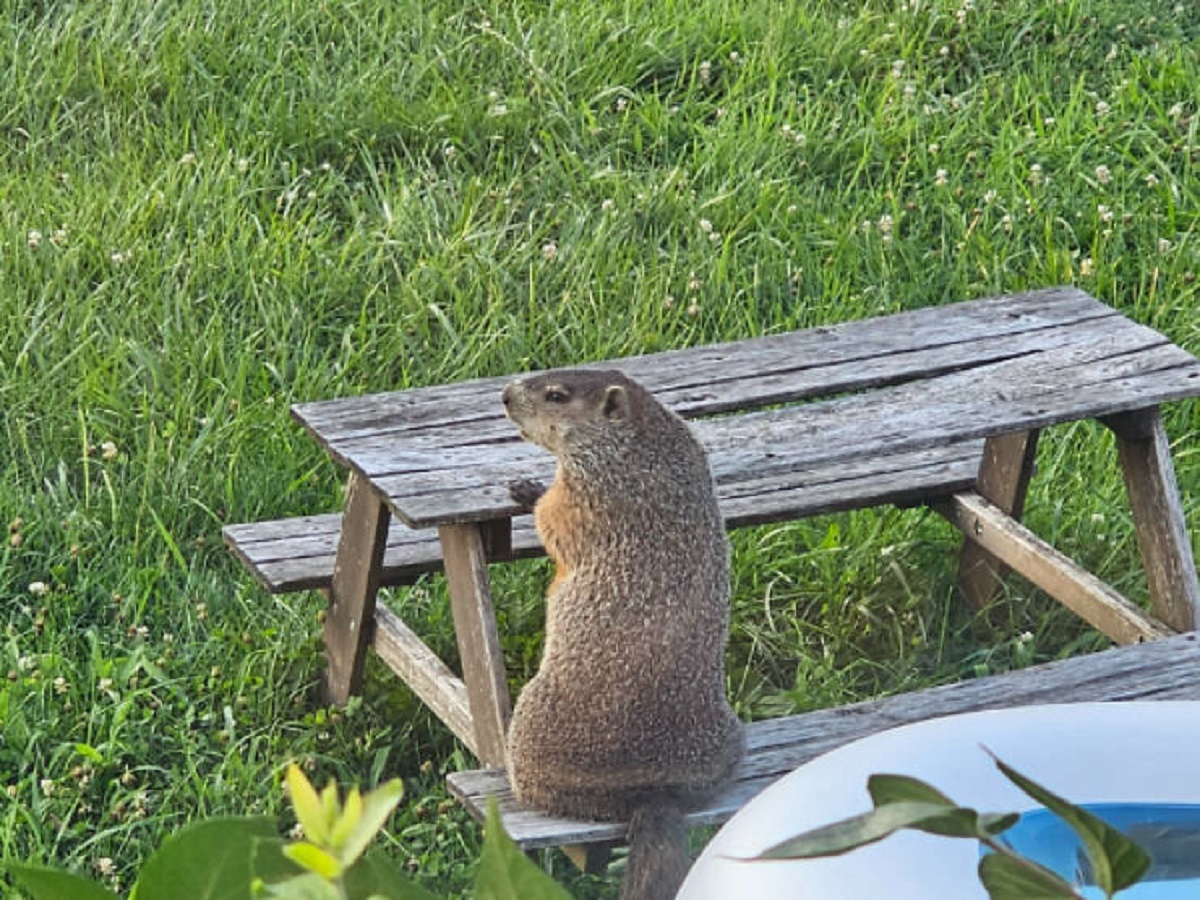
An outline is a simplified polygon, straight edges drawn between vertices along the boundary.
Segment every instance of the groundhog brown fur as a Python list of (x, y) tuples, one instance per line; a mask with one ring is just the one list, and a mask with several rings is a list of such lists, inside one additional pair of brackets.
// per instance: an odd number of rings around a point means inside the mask
[(549, 489), (528, 480), (509, 485), (515, 500), (534, 509), (536, 529), (557, 570), (548, 591), (544, 650), (539, 670), (518, 697), (507, 738), (507, 770), (517, 799), (525, 805), (576, 818), (630, 822), (630, 857), (622, 897), (655, 899), (673, 897), (688, 867), (683, 808), (724, 784), (744, 752), (743, 729), (726, 699), (723, 661), (729, 618), (728, 544), (705, 453), (685, 423), (626, 375), (612, 370), (569, 369), (542, 373), (510, 383), (502, 393), (506, 411), (524, 438), (554, 453), (557, 471)]

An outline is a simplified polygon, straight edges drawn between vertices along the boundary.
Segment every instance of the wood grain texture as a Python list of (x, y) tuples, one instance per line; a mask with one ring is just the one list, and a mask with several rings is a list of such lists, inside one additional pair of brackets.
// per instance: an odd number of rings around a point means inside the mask
[[(1128, 646), (1008, 673), (857, 704), (753, 723), (748, 726), (748, 753), (732, 785), (688, 817), (692, 825), (721, 823), (768, 785), (798, 766), (847, 743), (890, 728), (945, 715), (1028, 704), (1163, 699), (1200, 699), (1200, 636), (1193, 632), (1139, 645)], [(525, 849), (600, 841), (618, 841), (624, 837), (624, 824), (558, 819), (516, 806), (502, 770), (451, 773), (446, 780), (452, 793), (482, 822), (488, 797), (496, 797), (507, 831)]]
[(1126, 644), (1156, 639), (1177, 631), (1144, 612), (1098, 578), (1077, 565), (996, 506), (974, 492), (955, 495), (946, 508), (948, 518), (972, 542), (976, 543), (994, 557), (1025, 577), (1117, 643)]
[[(988, 437), (985, 443), (975, 488), (978, 494), (1017, 521), (1022, 518), (1026, 493), (1035, 469), (1039, 430), (1027, 430)], [(961, 594), (977, 609), (982, 609), (995, 600), (1006, 574), (1004, 564), (978, 542), (969, 540), (964, 543), (959, 559), (958, 584)]]
[[(864, 389), (963, 366), (973, 366), (1014, 356), (1014, 345), (1034, 346), (1041, 338), (1053, 345), (1072, 330), (1119, 316), (1114, 310), (1071, 286), (932, 307), (810, 329), (648, 355), (588, 363), (593, 367), (616, 367), (643, 383), (683, 416), (694, 417)], [(318, 440), (334, 443), (382, 433), (418, 437), (419, 433), (460, 427), (466, 440), (490, 440), (496, 435), (487, 428), (504, 425), (495, 415), (498, 395), (511, 375), (410, 390), (296, 404), (291, 412)]]
[[(959, 444), (812, 467), (780, 477), (766, 476), (718, 486), (718, 497), (727, 526), (732, 528), (885, 504), (911, 505), (946, 496), (973, 485), (983, 442), (970, 441)], [(223, 531), (224, 541), (267, 590), (274, 594), (329, 587), (341, 519), (337, 513), (227, 526)], [(389, 527), (380, 580), (381, 586), (409, 585), (421, 575), (442, 570), (441, 548), (435, 529), (411, 529), (394, 518)], [(511, 558), (527, 558), (544, 554), (528, 514), (512, 519)], [(489, 561), (506, 558), (498, 550), (487, 548)], [(553, 472), (550, 464), (544, 474), (547, 479)], [(494, 490), (507, 492), (501, 484)]]
[[(1067, 421), (1109, 415), (1200, 392), (1200, 362), (1148, 330), (1119, 318), (1108, 322), (1109, 333), (1093, 335), (1088, 343), (1044, 355), (1013, 359), (842, 397), (694, 422), (693, 429), (710, 454), (718, 484), (735, 489), (739, 483), (769, 477), (803, 482), (807, 469), (853, 462), (882, 454), (928, 450), (1015, 431), (1036, 429)], [(514, 436), (508, 441), (430, 447), (410, 446), (402, 439), (357, 439), (341, 445), (346, 459), (387, 494), (393, 513), (415, 528), (443, 523), (510, 516), (516, 508), (502, 486), (512, 479), (544, 476), (551, 464), (548, 455)]]
[(472, 753), (479, 757), (466, 686), (426, 644), (386, 607), (378, 606), (375, 612), (375, 627), (373, 648), (379, 656), (441, 720)]
[(1183, 513), (1165, 428), (1158, 407), (1153, 407), (1109, 418), (1105, 421), (1114, 431), (1140, 550), (1145, 568), (1151, 605), (1157, 616), (1177, 630), (1190, 630), (1200, 626), (1200, 591), (1190, 537)]
[(481, 528), (473, 524), (440, 526), (439, 531), (455, 629), (474, 731), (477, 757), (487, 765), (503, 765), (506, 730), (511, 711), (504, 660), (498, 637), (495, 613), (491, 597)]
[(329, 604), (324, 627), (324, 642), (328, 666), (324, 686), (327, 702), (341, 705), (361, 689), (362, 674), (374, 620), (379, 570), (385, 544), (390, 516), (379, 495), (361, 476), (351, 475), (347, 489), (345, 512), (330, 583)]

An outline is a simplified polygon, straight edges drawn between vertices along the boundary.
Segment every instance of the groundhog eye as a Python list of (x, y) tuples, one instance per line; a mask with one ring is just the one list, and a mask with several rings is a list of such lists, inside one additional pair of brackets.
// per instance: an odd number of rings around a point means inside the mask
[(565, 403), (568, 399), (568, 395), (566, 391), (553, 387), (545, 389), (544, 397), (547, 402), (554, 403)]

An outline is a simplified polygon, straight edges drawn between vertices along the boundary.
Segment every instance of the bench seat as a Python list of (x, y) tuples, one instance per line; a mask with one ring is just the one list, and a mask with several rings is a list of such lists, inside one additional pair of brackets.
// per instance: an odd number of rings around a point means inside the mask
[[(721, 824), (761, 791), (798, 766), (843, 745), (887, 729), (945, 715), (1034, 704), (1126, 700), (1200, 700), (1200, 632), (1190, 632), (1143, 644), (1127, 646), (1010, 672), (861, 703), (751, 723), (747, 728), (747, 753), (732, 783), (704, 806), (689, 813), (690, 825)], [(485, 769), (452, 773), (447, 776), (448, 789), (481, 821), (485, 819), (489, 798), (495, 798), (506, 830), (521, 847), (530, 850), (565, 844), (579, 845), (621, 842), (625, 832), (625, 824), (576, 821), (550, 816), (516, 805), (503, 769)], [(888, 760), (880, 759), (880, 771), (887, 770)]]
[[(804, 470), (801, 484), (793, 477), (785, 490), (768, 477), (756, 484), (747, 481), (723, 482), (718, 474), (718, 497), (728, 527), (732, 528), (891, 503), (910, 505), (939, 500), (974, 484), (983, 450), (982, 439), (938, 447), (876, 456), (849, 463), (842, 461), (814, 465)], [(222, 532), (225, 542), (265, 589), (272, 593), (329, 589), (342, 517), (336, 513), (226, 526)], [(412, 529), (394, 517), (389, 528), (380, 585), (395, 586), (412, 584), (420, 575), (442, 569), (442, 553), (436, 528)], [(512, 552), (516, 559), (544, 555), (529, 515), (512, 518)], [(714, 470), (720, 472), (725, 458), (720, 448), (711, 449)], [(552, 469), (539, 473), (548, 480)], [(736, 450), (738, 441), (728, 445)]]

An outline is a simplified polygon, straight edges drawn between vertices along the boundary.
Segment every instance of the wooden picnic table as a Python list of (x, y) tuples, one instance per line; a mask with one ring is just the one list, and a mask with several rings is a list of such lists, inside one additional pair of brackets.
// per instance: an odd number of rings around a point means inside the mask
[[(1200, 361), (1161, 335), (1071, 287), (966, 302), (740, 341), (598, 363), (623, 370), (686, 418), (709, 451), (723, 513), (730, 528), (882, 504), (929, 504), (965, 532), (959, 584), (974, 602), (987, 602), (1008, 567), (1024, 575), (1119, 642), (1130, 643), (1195, 629), (1200, 602), (1194, 561), (1159, 406), (1200, 394)], [(510, 703), (487, 565), (541, 552), (527, 515), (509, 498), (506, 483), (517, 478), (551, 478), (553, 459), (519, 438), (498, 398), (507, 378), (485, 378), (461, 383), (296, 405), (294, 415), (350, 474), (344, 509), (338, 514), (227, 527), (226, 540), (270, 590), (323, 589), (331, 601), (325, 623), (328, 695), (339, 703), (359, 689), (365, 652), (371, 645), (486, 765), (501, 766)], [(1147, 580), (1151, 609), (1145, 612), (1046, 544), (1019, 522), (1041, 428), (1095, 418), (1114, 431)], [(447, 578), (463, 676), (456, 675), (391, 611), (375, 603), (380, 586), (407, 583), (442, 566)]]

